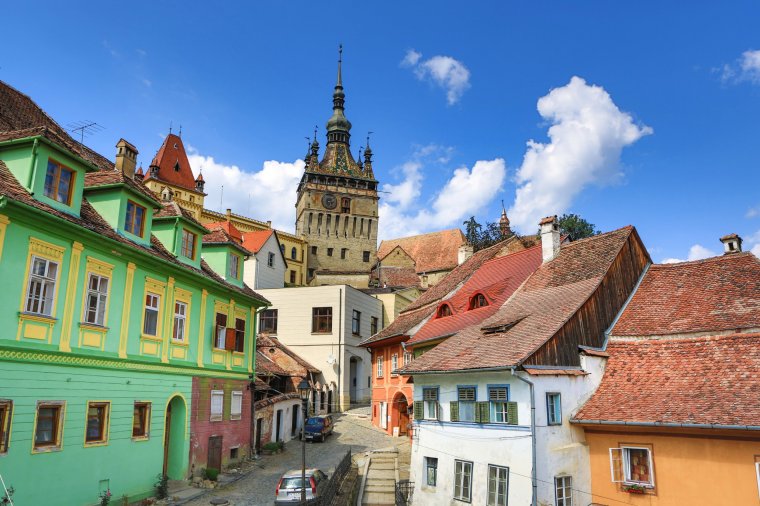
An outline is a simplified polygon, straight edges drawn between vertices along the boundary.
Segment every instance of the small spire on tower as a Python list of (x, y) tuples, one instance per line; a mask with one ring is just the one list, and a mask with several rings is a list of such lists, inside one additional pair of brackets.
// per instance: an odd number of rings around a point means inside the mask
[(501, 234), (503, 239), (504, 239), (513, 234), (510, 227), (510, 222), (507, 216), (506, 210), (504, 205), (504, 201), (502, 199), (502, 213), (499, 221)]
[(341, 88), (342, 86), (342, 42), (339, 46), (339, 55), (338, 64), (337, 79), (337, 83), (336, 87), (340, 86)]

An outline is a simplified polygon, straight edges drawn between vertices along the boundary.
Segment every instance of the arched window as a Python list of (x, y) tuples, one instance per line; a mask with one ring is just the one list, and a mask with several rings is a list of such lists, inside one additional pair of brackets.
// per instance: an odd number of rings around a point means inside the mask
[(283, 255), (285, 254), (285, 246), (284, 244), (280, 244), (280, 248)]
[(437, 311), (437, 317), (440, 318), (446, 317), (452, 315), (452, 311), (450, 305), (445, 303), (440, 306), (439, 307)]
[(469, 309), (475, 309), (489, 305), (488, 301), (482, 293), (476, 293), (470, 300)]
[(291, 250), (291, 259), (296, 260), (297, 258), (297, 251), (296, 247), (293, 247)]

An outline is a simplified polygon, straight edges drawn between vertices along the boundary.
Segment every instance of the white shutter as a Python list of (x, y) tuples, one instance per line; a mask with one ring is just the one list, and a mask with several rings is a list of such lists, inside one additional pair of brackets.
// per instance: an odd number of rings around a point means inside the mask
[(222, 418), (223, 409), (224, 391), (211, 391), (211, 418)]
[(238, 392), (232, 392), (231, 405), (231, 417), (240, 417), (242, 413), (242, 400), (243, 396), (242, 392), (236, 391)]
[(611, 480), (615, 483), (619, 483), (624, 481), (623, 462), (623, 448), (609, 448), (610, 458)]

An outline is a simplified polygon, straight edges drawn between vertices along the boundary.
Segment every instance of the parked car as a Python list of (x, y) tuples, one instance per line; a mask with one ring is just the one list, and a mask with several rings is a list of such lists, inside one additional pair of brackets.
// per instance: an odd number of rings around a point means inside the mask
[[(301, 499), (302, 483), (302, 471), (299, 469), (293, 469), (284, 474), (279, 481), (275, 493), (275, 505), (290, 505), (299, 503)], [(326, 474), (318, 469), (307, 469), (305, 474), (306, 482), (306, 499), (308, 500), (316, 498), (322, 494), (327, 483), (328, 478)]]
[(306, 441), (313, 441), (315, 440), (322, 441), (333, 432), (333, 421), (331, 415), (326, 415), (322, 416), (316, 416), (308, 418), (305, 427), (304, 436)]

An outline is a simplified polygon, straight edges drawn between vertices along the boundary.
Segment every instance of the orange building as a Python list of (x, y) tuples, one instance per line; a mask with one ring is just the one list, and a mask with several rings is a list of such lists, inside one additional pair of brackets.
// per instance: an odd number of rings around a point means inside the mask
[(609, 356), (601, 386), (570, 422), (583, 426), (591, 462), (591, 483), (594, 505), (760, 505), (760, 332), (760, 262), (753, 254), (736, 252), (736, 242), (727, 255), (694, 262), (651, 266), (628, 305), (613, 328), (607, 350)]

